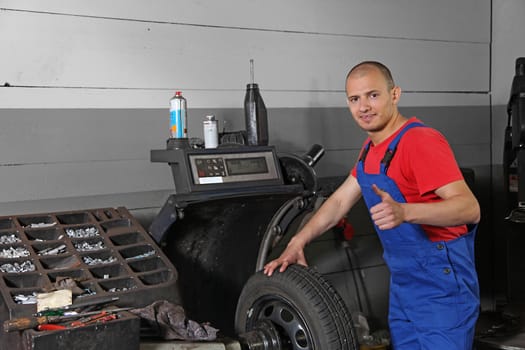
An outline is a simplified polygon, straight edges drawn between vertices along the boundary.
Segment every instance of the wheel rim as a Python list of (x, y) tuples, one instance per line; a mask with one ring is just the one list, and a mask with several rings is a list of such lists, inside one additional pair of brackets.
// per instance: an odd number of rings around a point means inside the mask
[(254, 303), (250, 311), (251, 315), (249, 317), (251, 321), (247, 323), (248, 330), (254, 330), (263, 322), (267, 324), (270, 323), (274, 328), (276, 332), (272, 333), (281, 338), (274, 341), (281, 343), (282, 349), (305, 350), (314, 350), (313, 338), (310, 330), (301, 314), (291, 302), (282, 298), (273, 296), (274, 297), (265, 297), (258, 300)]

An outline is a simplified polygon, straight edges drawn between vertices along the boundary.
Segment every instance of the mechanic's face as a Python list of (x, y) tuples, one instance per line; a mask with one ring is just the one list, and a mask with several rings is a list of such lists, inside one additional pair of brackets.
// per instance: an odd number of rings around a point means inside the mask
[(397, 105), (399, 98), (400, 90), (397, 86), (391, 89), (388, 88), (386, 79), (376, 67), (368, 67), (352, 73), (348, 78), (346, 83), (347, 101), (350, 110), (355, 120), (360, 127), (369, 133), (369, 135), (383, 131), (388, 128), (390, 122), (393, 122), (394, 117), (397, 113)]

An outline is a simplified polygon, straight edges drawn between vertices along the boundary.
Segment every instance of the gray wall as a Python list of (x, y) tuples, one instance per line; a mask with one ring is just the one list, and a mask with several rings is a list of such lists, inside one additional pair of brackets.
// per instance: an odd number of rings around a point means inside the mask
[[(408, 116), (415, 115), (446, 134), (461, 166), (476, 170), (476, 192), (482, 204), (483, 228), (480, 233), (481, 271), (490, 271), (493, 264), (490, 246), (495, 241), (492, 230), (494, 211), (493, 177), (499, 161), (505, 121), (500, 116), (510, 88), (515, 57), (524, 56), (524, 3), (519, 0), (408, 0), (390, 1), (292, 0), (156, 1), (0, 0), (0, 180), (0, 215), (67, 210), (123, 205), (147, 222), (174, 187), (167, 165), (149, 163), (149, 149), (163, 148), (168, 134), (168, 102), (175, 90), (182, 90), (189, 102), (190, 136), (202, 137), (201, 122), (206, 113), (215, 113), (226, 131), (244, 129), (242, 106), (245, 86), (249, 81), (249, 59), (255, 59), (255, 77), (269, 111), (270, 141), (281, 151), (303, 153), (314, 143), (321, 143), (328, 151), (316, 168), (320, 176), (344, 175), (349, 171), (365, 135), (355, 126), (345, 105), (344, 78), (349, 68), (363, 59), (377, 59), (389, 65), (403, 92), (400, 108)], [(481, 279), (491, 281), (493, 270)]]
[(190, 121), (189, 136), (202, 136), (201, 122), (206, 112), (217, 114), (222, 126), (229, 130), (243, 129), (242, 108), (245, 84), (249, 82), (249, 59), (255, 59), (255, 77), (269, 110), (270, 142), (278, 146), (280, 151), (303, 152), (314, 142), (322, 143), (328, 152), (317, 170), (322, 175), (344, 175), (351, 166), (364, 135), (352, 122), (346, 108), (343, 86), (347, 69), (362, 59), (377, 59), (388, 63), (404, 92), (401, 107), (435, 125), (449, 137), (462, 165), (482, 167), (490, 163), (490, 134), (488, 129), (478, 128), (465, 139), (458, 137), (456, 129), (471, 129), (472, 123), (488, 126), (488, 115), (482, 107), (489, 107), (491, 1), (470, 0), (439, 2), (429, 0), (381, 1), (246, 1), (240, 0), (192, 2), (182, 1), (74, 1), (0, 0), (0, 84), (0, 116), (3, 126), (0, 132), (0, 214), (122, 204), (132, 209), (158, 207), (173, 186), (167, 166), (149, 163), (149, 149), (163, 148), (167, 136), (168, 102), (175, 89), (181, 89), (188, 100)]

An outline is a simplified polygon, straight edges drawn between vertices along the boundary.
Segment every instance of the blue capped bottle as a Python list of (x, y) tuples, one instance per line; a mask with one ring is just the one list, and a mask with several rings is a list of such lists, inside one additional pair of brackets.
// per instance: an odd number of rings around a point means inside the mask
[(170, 101), (170, 138), (187, 138), (187, 101), (182, 95), (182, 91), (177, 91)]

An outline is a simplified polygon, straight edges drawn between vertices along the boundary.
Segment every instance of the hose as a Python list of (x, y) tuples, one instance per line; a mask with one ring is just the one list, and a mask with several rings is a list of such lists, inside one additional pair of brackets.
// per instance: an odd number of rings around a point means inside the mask
[(291, 199), (281, 206), (271, 220), (264, 234), (259, 251), (257, 260), (256, 265), (256, 272), (262, 270), (264, 267), (271, 244), (276, 243), (274, 240), (276, 236), (282, 234), (285, 228), (279, 227), (279, 224), (288, 212), (295, 206), (298, 210), (294, 217), (301, 213), (302, 210), (306, 207), (305, 205), (303, 196), (298, 196)]

